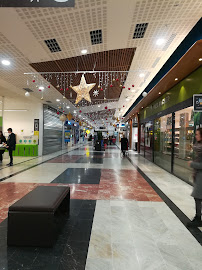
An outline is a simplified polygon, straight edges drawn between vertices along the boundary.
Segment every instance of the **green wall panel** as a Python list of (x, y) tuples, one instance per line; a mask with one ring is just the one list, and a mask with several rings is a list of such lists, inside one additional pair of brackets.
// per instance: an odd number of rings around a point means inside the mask
[(2, 126), (3, 120), (2, 122), (2, 117), (0, 117), (0, 130), (2, 130)]
[(202, 93), (202, 67), (201, 67), (195, 71), (168, 91), (151, 104), (146, 108), (140, 112), (140, 119), (144, 119), (165, 110), (192, 97), (193, 97), (194, 94), (198, 94)]

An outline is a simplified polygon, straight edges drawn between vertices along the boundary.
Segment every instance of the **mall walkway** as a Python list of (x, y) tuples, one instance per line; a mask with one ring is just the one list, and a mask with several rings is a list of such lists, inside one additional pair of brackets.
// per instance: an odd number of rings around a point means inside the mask
[[(109, 146), (105, 152), (95, 152), (92, 146), (82, 146), (59, 156), (55, 156), (47, 160), (36, 160), (37, 163), (29, 167), (26, 163), (24, 172), (22, 163), (20, 171), (13, 167), (15, 174), (9, 176), (7, 168), (5, 173), (0, 175), (4, 180), (0, 182), (0, 270), (6, 269), (13, 270), (22, 269), (37, 270), (62, 270), (126, 270), (197, 270), (202, 269), (201, 231), (197, 229), (189, 231), (184, 224), (193, 213), (193, 203), (190, 197), (190, 186), (134, 153), (131, 152), (129, 158), (121, 158), (118, 146)], [(64, 230), (53, 249), (29, 248), (6, 248), (6, 221), (8, 206), (39, 185), (68, 185), (71, 189), (71, 210), (70, 217), (65, 226)]]

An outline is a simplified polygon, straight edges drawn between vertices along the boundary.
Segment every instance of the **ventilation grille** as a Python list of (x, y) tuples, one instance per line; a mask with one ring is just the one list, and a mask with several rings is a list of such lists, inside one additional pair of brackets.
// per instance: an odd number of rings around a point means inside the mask
[(100, 44), (103, 43), (102, 38), (102, 30), (94, 30), (96, 31), (92, 31), (90, 32), (91, 40), (92, 45)]
[(173, 41), (176, 36), (176, 34), (172, 34), (163, 48), (162, 51), (166, 51)]
[(34, 91), (29, 88), (23, 88), (23, 90), (25, 90), (27, 92), (32, 92)]
[(52, 53), (56, 52), (60, 52), (61, 50), (60, 46), (59, 45), (56, 40), (57, 39), (51, 39), (49, 40), (45, 40), (45, 42), (47, 46), (51, 52)]
[(159, 62), (161, 58), (159, 57), (157, 57), (152, 66), (152, 68), (155, 68), (158, 63)]
[(142, 23), (140, 24), (136, 24), (136, 27), (134, 32), (133, 39), (143, 38), (145, 34), (146, 30), (148, 26), (148, 23)]

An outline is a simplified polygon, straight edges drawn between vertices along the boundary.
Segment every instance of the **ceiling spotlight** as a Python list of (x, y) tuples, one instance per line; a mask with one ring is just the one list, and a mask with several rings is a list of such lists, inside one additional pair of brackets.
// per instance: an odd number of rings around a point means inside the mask
[(42, 86), (39, 87), (40, 90), (44, 90), (44, 87)]
[(57, 102), (60, 102), (60, 99), (56, 99)]
[(140, 107), (143, 109), (145, 107)]
[(140, 73), (139, 76), (141, 78), (142, 78), (146, 75), (144, 73)]
[(175, 81), (178, 81), (178, 78), (175, 78)]
[(199, 61), (202, 61), (202, 58), (199, 58)]
[(98, 105), (98, 107), (101, 107), (101, 105)]
[(10, 65), (10, 61), (8, 60), (3, 60), (0, 62), (4, 65), (9, 66)]
[(161, 92), (159, 92), (159, 95), (161, 95)]
[(70, 107), (68, 106), (65, 107), (68, 109), (70, 109)]
[(87, 54), (87, 49), (84, 49), (80, 52), (83, 54)]
[(156, 45), (160, 46), (161, 45), (164, 43), (165, 43), (165, 39), (161, 38), (160, 38), (156, 41)]
[(30, 93), (29, 92), (25, 92), (25, 96), (28, 97), (30, 96)]

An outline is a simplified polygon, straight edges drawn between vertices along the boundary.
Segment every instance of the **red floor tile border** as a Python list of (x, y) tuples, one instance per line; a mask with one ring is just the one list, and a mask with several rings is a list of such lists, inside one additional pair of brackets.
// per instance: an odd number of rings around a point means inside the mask
[(22, 183), (8, 183), (0, 182), (0, 223), (7, 218), (8, 207), (31, 191), (36, 187), (40, 185), (63, 186), (69, 186), (71, 191), (71, 199), (90, 200), (130, 200), (141, 201), (162, 202), (162, 200), (146, 181), (137, 171), (131, 170), (118, 170), (102, 169), (101, 174), (100, 185), (92, 184), (60, 184), (52, 183), (48, 184)]

